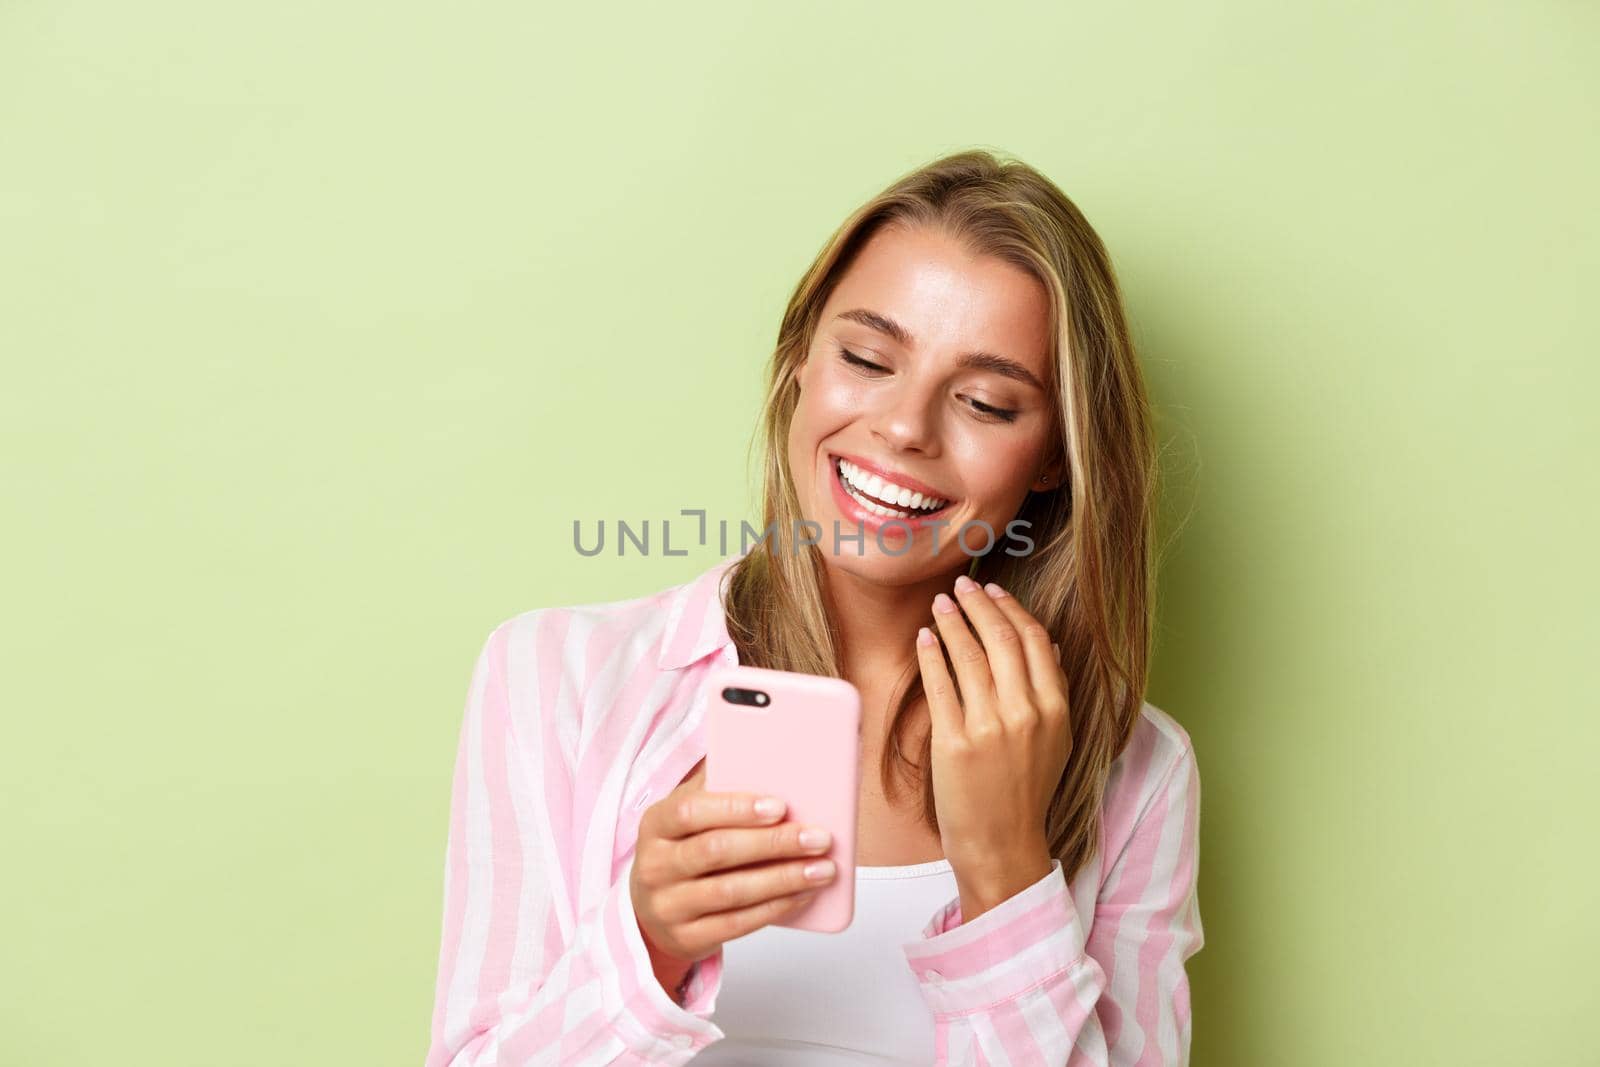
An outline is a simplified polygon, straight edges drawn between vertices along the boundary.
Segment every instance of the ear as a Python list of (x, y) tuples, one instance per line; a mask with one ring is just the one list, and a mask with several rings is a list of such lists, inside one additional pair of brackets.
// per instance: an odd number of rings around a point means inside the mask
[(1064, 461), (1057, 460), (1045, 466), (1036, 476), (1030, 488), (1034, 492), (1047, 492), (1059, 489), (1063, 485), (1066, 474), (1066, 470)]

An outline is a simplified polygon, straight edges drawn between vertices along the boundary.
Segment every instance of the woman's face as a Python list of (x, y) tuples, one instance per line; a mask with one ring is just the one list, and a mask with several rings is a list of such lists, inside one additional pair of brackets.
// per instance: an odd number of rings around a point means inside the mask
[[(1057, 488), (1060, 466), (1043, 469), (1056, 427), (1051, 394), (1048, 291), (1031, 275), (994, 257), (974, 258), (950, 238), (929, 230), (890, 225), (872, 237), (834, 288), (799, 373), (800, 396), (789, 435), (788, 458), (804, 517), (821, 526), (820, 548), (828, 566), (875, 580), (910, 582), (964, 568), (986, 545), (993, 530), (995, 552), (1028, 547), (1005, 532), (1029, 491)], [(956, 536), (969, 523), (965, 552)], [(842, 538), (864, 530), (863, 545)], [(842, 537), (834, 550), (835, 522)]]

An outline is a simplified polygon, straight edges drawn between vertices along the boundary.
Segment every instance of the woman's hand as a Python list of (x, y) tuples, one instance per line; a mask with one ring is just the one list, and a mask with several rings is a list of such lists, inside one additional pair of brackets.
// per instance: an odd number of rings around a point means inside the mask
[(964, 575), (956, 581), (956, 602), (941, 592), (934, 602), (934, 617), (956, 673), (953, 681), (933, 634), (925, 627), (918, 633), (917, 654), (930, 714), (934, 793), (942, 844), (961, 890), (963, 921), (968, 921), (1035, 882), (1050, 871), (1052, 860), (1044, 827), (1048, 808), (1070, 755), (1072, 743), (1067, 682), (1047, 630), (1013, 597), (991, 583), (985, 590)]
[[(704, 762), (671, 793), (646, 809), (641, 819), (629, 887), (637, 920), (658, 979), (669, 995), (693, 963), (715, 952), (722, 944), (793, 914), (836, 877), (836, 865), (822, 856), (831, 848), (831, 837), (819, 827), (803, 827), (784, 817), (782, 807), (770, 814), (757, 810), (758, 794), (704, 790)], [(804, 829), (821, 834), (815, 842), (800, 840)]]

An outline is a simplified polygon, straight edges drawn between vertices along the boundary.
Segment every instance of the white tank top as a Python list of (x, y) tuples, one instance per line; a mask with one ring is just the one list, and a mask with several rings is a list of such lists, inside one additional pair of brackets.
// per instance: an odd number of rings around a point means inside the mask
[(692, 1058), (694, 1064), (748, 1067), (802, 1067), (870, 1063), (925, 1066), (934, 1061), (934, 1022), (901, 946), (921, 938), (924, 926), (959, 892), (948, 859), (912, 865), (856, 868), (855, 910), (850, 927), (836, 933), (820, 933), (770, 925), (724, 944), (722, 981), (711, 1020), (727, 1035)]

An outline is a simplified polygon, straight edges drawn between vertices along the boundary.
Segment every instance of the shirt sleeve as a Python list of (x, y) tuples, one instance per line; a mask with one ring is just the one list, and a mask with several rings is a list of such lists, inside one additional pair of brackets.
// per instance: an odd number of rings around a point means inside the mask
[(1104, 879), (1091, 932), (1084, 931), (1058, 859), (1044, 878), (966, 924), (957, 898), (934, 916), (918, 939), (902, 948), (935, 1020), (936, 1065), (1030, 1064), (1076, 1067), (1187, 1067), (1190, 1047), (1189, 987), (1184, 963), (1204, 944), (1197, 897), (1199, 781), (1193, 751), (1187, 746), (1164, 775)]
[[(426, 1067), (531, 1067), (536, 1064), (680, 1065), (723, 1034), (708, 1018), (721, 959), (695, 964), (684, 1007), (674, 1002), (656, 980), (631, 902), (631, 859), (605, 894), (576, 915), (569, 902), (569, 872), (578, 861), (570, 830), (555, 813), (567, 811), (572, 792), (557, 732), (555, 697), (570, 688), (548, 676), (560, 668), (560, 640), (546, 640), (540, 626), (518, 619), (499, 626), (486, 642), (473, 671), (456, 758), (447, 845), (441, 946)], [(513, 696), (507, 662), (513, 656), (521, 668)]]

